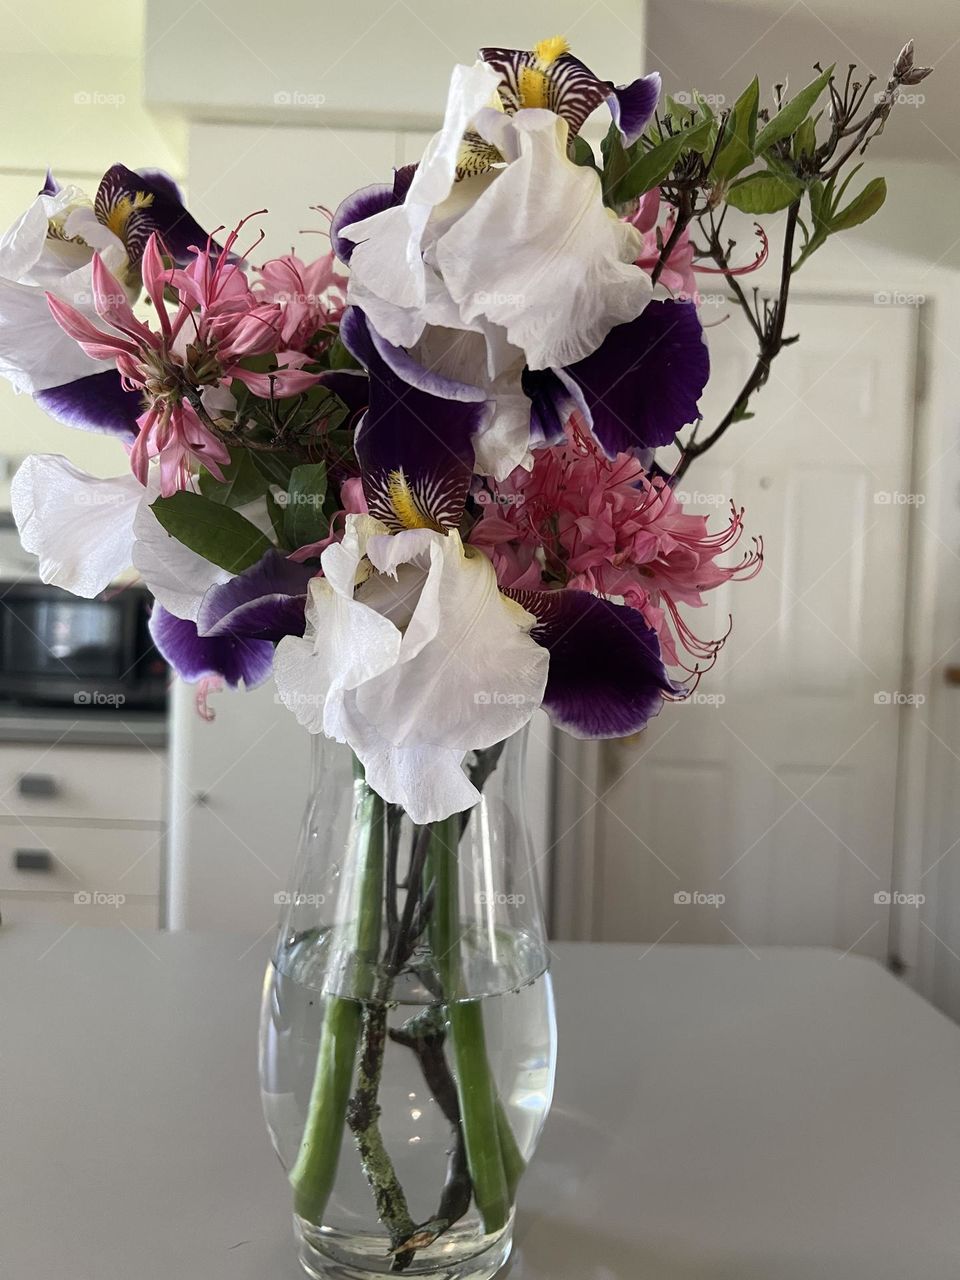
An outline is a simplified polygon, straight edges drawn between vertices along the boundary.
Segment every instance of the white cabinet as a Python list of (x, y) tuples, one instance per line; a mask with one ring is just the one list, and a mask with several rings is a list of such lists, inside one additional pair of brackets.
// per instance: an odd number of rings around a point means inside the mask
[(135, 929), (157, 929), (161, 923), (165, 827), (163, 819), (166, 756), (149, 750), (109, 747), (9, 744), (0, 747), (0, 910), (4, 922), (31, 921), (62, 925), (125, 925)]

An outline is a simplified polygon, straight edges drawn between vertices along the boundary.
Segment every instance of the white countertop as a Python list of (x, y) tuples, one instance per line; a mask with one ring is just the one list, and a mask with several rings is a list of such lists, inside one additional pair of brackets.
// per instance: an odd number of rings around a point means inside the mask
[[(508, 1275), (518, 1280), (951, 1280), (960, 1275), (960, 1030), (870, 961), (814, 950), (574, 945), (557, 945), (556, 977), (561, 1042), (557, 1097), (542, 1145), (521, 1188), (518, 1248)], [(0, 1276), (27, 1280), (302, 1280), (292, 1242), (286, 1181), (269, 1144), (259, 1111), (255, 1048), (260, 980), (270, 940), (75, 927), (68, 932), (2, 927), (0, 945)]]

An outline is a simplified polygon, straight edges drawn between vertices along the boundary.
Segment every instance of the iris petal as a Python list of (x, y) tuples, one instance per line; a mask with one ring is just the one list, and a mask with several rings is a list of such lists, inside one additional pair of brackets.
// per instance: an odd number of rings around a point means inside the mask
[(573, 736), (587, 739), (625, 736), (639, 731), (660, 709), (664, 695), (676, 692), (665, 671), (656, 634), (648, 627), (641, 614), (626, 605), (616, 604), (583, 591), (565, 589), (552, 591), (511, 591), (505, 592), (538, 619), (530, 635), (550, 652), (549, 670), (543, 705), (555, 723)]

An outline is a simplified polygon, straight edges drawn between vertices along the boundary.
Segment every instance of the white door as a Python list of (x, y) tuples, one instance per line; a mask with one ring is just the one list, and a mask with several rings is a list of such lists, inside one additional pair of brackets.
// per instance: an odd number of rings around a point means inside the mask
[[(890, 912), (882, 896), (890, 891), (899, 720), (912, 711), (901, 683), (917, 321), (916, 309), (834, 300), (794, 302), (789, 323), (803, 338), (783, 352), (755, 404), (756, 417), (738, 425), (679, 482), (692, 508), (722, 521), (725, 495), (746, 508), (747, 532), (763, 534), (766, 564), (758, 579), (717, 592), (712, 608), (686, 614), (699, 634), (721, 635), (731, 612), (735, 628), (692, 702), (664, 708), (658, 720), (636, 740), (606, 745), (600, 754), (593, 934), (604, 939), (825, 945), (884, 956)], [(732, 320), (709, 330), (713, 372), (703, 427), (718, 420), (749, 371), (752, 354), (741, 327)]]

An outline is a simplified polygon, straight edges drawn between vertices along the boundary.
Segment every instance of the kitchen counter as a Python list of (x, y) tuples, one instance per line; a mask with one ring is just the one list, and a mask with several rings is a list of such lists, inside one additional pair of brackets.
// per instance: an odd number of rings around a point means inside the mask
[[(541, 1148), (521, 1188), (516, 1252), (508, 1274), (520, 1280), (957, 1280), (960, 1262), (960, 1030), (872, 962), (823, 950), (557, 945), (555, 968), (561, 1044), (557, 1097)], [(0, 1273), (19, 1280), (302, 1280), (291, 1240), (288, 1186), (269, 1144), (259, 1111), (255, 1051), (259, 990), (270, 939), (71, 928), (59, 930), (0, 927), (0, 1221)]]
[(70, 708), (38, 708), (0, 703), (0, 744), (9, 743), (115, 746), (141, 747), (156, 750), (166, 748), (168, 736), (168, 721), (166, 716), (150, 712), (87, 711)]

